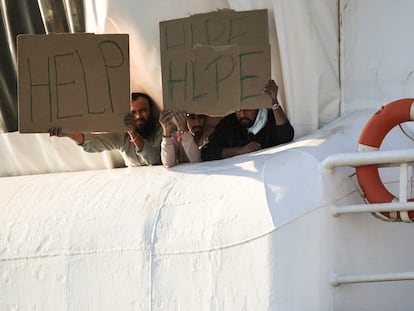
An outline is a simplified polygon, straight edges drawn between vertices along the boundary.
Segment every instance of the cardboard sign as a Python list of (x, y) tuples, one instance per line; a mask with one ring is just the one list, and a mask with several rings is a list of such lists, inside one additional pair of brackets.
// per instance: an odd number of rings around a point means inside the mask
[(269, 40), (268, 30), (267, 9), (262, 10), (242, 11), (225, 10), (193, 15), (187, 18), (178, 19), (160, 22), (160, 47), (162, 52), (175, 49), (189, 49), (199, 45), (220, 46), (248, 44), (246, 45), (264, 44), (268, 44)]
[(23, 133), (46, 132), (53, 127), (61, 127), (66, 131), (97, 132), (114, 132), (125, 131), (124, 116), (129, 112), (130, 102), (129, 57), (129, 36), (124, 34), (105, 35), (83, 34), (50, 34), (46, 35), (18, 35), (18, 91), (19, 113), (19, 131)]
[(176, 50), (166, 53), (162, 60), (162, 67), (167, 69), (163, 72), (163, 93), (164, 107), (176, 110), (182, 110), (195, 113), (202, 113), (214, 116), (224, 115), (233, 112), (238, 109), (248, 109), (271, 106), (269, 97), (262, 94), (264, 85), (270, 75), (266, 73), (270, 70), (270, 45), (257, 45), (253, 46), (239, 45), (221, 47), (197, 47), (192, 49)]
[(213, 116), (222, 116), (239, 109), (251, 109), (271, 106), (269, 97), (262, 93), (266, 81), (271, 78), (271, 70), (270, 47), (268, 40), (267, 10), (261, 10), (237, 12), (227, 10), (195, 15), (188, 18), (160, 22), (160, 39), (164, 108), (207, 114)]

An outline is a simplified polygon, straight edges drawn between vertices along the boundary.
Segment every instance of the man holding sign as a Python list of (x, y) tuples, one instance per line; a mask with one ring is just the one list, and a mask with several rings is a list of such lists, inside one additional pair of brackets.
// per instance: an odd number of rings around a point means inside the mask
[(118, 150), (121, 154), (125, 162), (126, 166), (140, 166), (160, 164), (160, 147), (162, 136), (162, 131), (158, 119), (159, 111), (151, 97), (144, 93), (132, 93), (131, 100), (130, 113), (125, 117), (124, 122), (128, 129), (126, 133), (107, 133), (95, 134), (73, 133), (62, 133), (61, 128), (53, 128), (49, 130), (50, 136), (69, 137), (87, 152), (100, 152), (108, 150)]
[[(168, 109), (162, 111), (160, 115), (160, 123), (163, 129), (163, 138), (161, 144), (161, 158), (162, 164), (166, 167), (171, 167), (179, 163), (189, 162), (192, 163), (201, 161), (201, 151), (200, 151), (205, 139), (213, 132), (213, 127), (207, 125), (207, 116), (203, 114), (191, 114), (181, 111), (174, 112)], [(177, 131), (172, 132), (171, 130), (175, 124)]]
[(272, 100), (272, 109), (247, 109), (239, 110), (223, 118), (217, 125), (212, 135), (208, 139), (208, 143), (202, 148), (202, 158), (204, 161), (221, 159), (243, 154), (289, 142), (294, 138), (294, 130), (286, 116), (277, 98), (278, 88), (274, 80), (269, 80), (264, 87), (264, 93), (269, 95)]

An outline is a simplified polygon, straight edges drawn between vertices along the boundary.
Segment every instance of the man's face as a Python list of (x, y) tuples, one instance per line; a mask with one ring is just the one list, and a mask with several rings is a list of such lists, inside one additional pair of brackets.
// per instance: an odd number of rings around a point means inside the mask
[(151, 112), (149, 103), (147, 99), (143, 97), (138, 97), (136, 100), (132, 101), (130, 107), (130, 111), (133, 116), (135, 120), (135, 124), (136, 128), (143, 128), (147, 123), (150, 117)]
[(206, 115), (200, 114), (187, 114), (187, 126), (189, 130), (192, 134), (194, 136), (201, 136), (203, 133), (204, 128), (206, 119)]
[(247, 110), (240, 110), (236, 112), (236, 115), (237, 119), (241, 125), (245, 127), (249, 127), (253, 126), (254, 123), (257, 115), (258, 110), (256, 109), (249, 109)]

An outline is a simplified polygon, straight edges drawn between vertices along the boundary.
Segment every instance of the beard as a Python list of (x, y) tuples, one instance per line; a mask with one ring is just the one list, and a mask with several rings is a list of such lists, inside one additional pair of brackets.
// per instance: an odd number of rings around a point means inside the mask
[(254, 124), (252, 120), (247, 118), (241, 118), (240, 120), (239, 118), (239, 122), (242, 126), (247, 128), (252, 126)]
[(142, 125), (138, 127), (136, 127), (136, 131), (145, 139), (148, 138), (155, 129), (155, 119), (153, 118), (151, 118), (148, 120)]
[(191, 131), (194, 136), (198, 136), (197, 137), (202, 135), (203, 131), (201, 126), (195, 126), (191, 128)]

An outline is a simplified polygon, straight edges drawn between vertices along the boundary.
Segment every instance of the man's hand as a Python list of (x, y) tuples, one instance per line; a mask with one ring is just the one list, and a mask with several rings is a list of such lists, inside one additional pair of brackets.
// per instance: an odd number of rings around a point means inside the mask
[(277, 100), (278, 87), (275, 82), (274, 80), (268, 80), (266, 84), (265, 85), (263, 92), (266, 94), (267, 94), (272, 98), (272, 102), (274, 103), (278, 101)]
[(174, 114), (171, 110), (163, 110), (160, 114), (159, 121), (162, 127), (170, 126), (173, 118)]
[(58, 127), (54, 127), (54, 128), (49, 129), (49, 136), (55, 136), (60, 137), (64, 136), (62, 134), (62, 128)]
[(174, 115), (174, 113), (170, 110), (163, 110), (160, 114), (159, 121), (163, 130), (163, 135), (166, 136), (170, 136), (170, 131)]
[(244, 154), (259, 150), (261, 149), (261, 145), (258, 143), (254, 141), (252, 141), (250, 142), (241, 148), (241, 153), (239, 154)]
[(187, 114), (186, 112), (178, 111), (174, 113), (174, 117), (176, 125), (178, 129), (178, 130), (183, 131), (187, 130)]
[(135, 132), (136, 132), (136, 124), (134, 116), (130, 113), (128, 113), (124, 118), (124, 123), (125, 125), (128, 129), (128, 133)]
[(254, 141), (252, 141), (241, 147), (233, 147), (223, 148), (222, 151), (222, 158), (227, 158), (231, 157), (248, 153), (259, 150), (261, 149), (261, 145)]
[(65, 137), (69, 137), (70, 138), (78, 144), (80, 145), (84, 143), (84, 141), (85, 137), (84, 137), (83, 133), (78, 132), (68, 133), (64, 133), (62, 132), (62, 128), (58, 127), (54, 127), (54, 128), (49, 129), (49, 136)]

